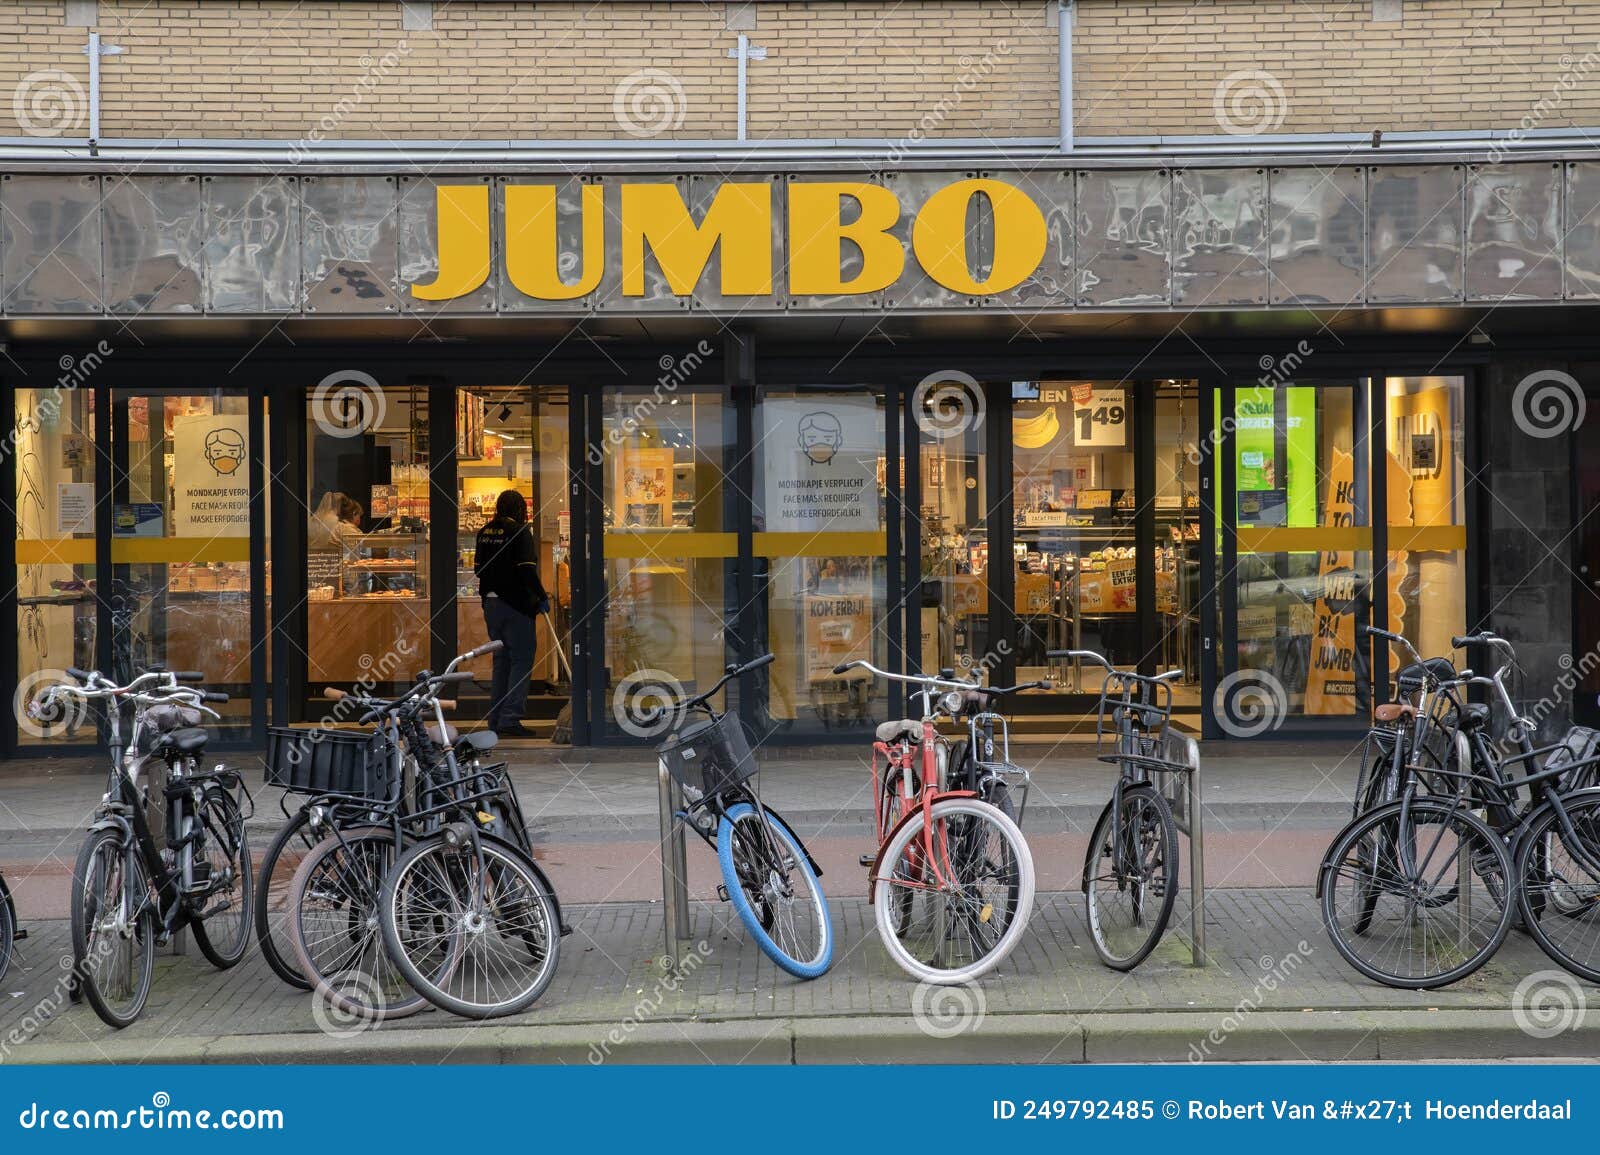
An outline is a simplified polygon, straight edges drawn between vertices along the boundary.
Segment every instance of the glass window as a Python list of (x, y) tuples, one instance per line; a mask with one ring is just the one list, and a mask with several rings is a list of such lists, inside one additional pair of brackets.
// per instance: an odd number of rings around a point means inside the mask
[(1191, 725), (1198, 726), (1201, 639), (1199, 618), (1201, 606), (1200, 565), (1198, 386), (1195, 381), (1165, 380), (1155, 383), (1155, 574), (1156, 580), (1155, 605), (1160, 627), (1158, 670), (1181, 669), (1185, 674), (1174, 686), (1174, 705)]
[(613, 389), (603, 399), (601, 446), (590, 447), (602, 473), (606, 611), (604, 624), (606, 707), (602, 717), (609, 733), (644, 734), (656, 693), (663, 685), (691, 692), (715, 682), (726, 663), (724, 568), (737, 551), (737, 535), (725, 527), (725, 449), (731, 442), (731, 410), (719, 395), (680, 390), (669, 393)]
[(369, 683), (381, 692), (406, 682), (430, 661), (429, 531), (430, 527), (428, 393), (424, 387), (385, 388), (380, 405), (373, 394), (355, 387), (343, 392), (319, 386), (309, 405), (307, 438), (308, 510), (307, 554), (308, 692), (319, 704), (321, 687)]
[(17, 717), (21, 745), (94, 741), (93, 719), (74, 711), (47, 721), (28, 719), (23, 708), (48, 686), (63, 680), (65, 666), (91, 669), (96, 665), (95, 452), (93, 440), (93, 391), (87, 388), (16, 389), (15, 424), (17, 539), (15, 549), (18, 613)]
[(914, 415), (920, 442), (921, 502), (917, 522), (921, 532), (920, 665), (926, 673), (948, 668), (964, 672), (993, 669), (1000, 659), (990, 639), (988, 581), (989, 554), (986, 426), (970, 416), (987, 412), (981, 401), (967, 398), (960, 413), (942, 411), (946, 401), (958, 404), (945, 390), (969, 388), (953, 382), (911, 399), (923, 409)]
[(885, 400), (881, 392), (800, 389), (765, 391), (757, 410), (754, 478), (756, 605), (765, 618), (757, 632), (776, 659), (766, 673), (767, 691), (756, 699), (765, 703), (769, 725), (794, 734), (859, 728), (887, 714), (887, 684), (860, 671), (834, 675), (836, 665), (861, 658), (887, 668)]
[[(1451, 655), (1451, 637), (1466, 633), (1466, 514), (1463, 405), (1465, 384), (1461, 377), (1388, 377), (1384, 383), (1388, 447), (1388, 540), (1389, 628), (1406, 636), (1424, 657)], [(1391, 670), (1403, 661), (1399, 654), (1390, 654)]]
[(114, 677), (121, 681), (152, 665), (203, 672), (207, 688), (227, 692), (231, 701), (217, 708), (225, 718), (221, 733), (240, 738), (249, 725), (252, 706), (250, 574), (249, 399), (239, 394), (160, 395), (118, 390), (113, 392), (112, 582), (110, 599)]
[(1051, 676), (1060, 690), (1099, 689), (1100, 675), (1073, 664), (1050, 666), (1047, 650), (1091, 648), (1118, 666), (1137, 666), (1140, 657), (1136, 591), (1137, 552), (1134, 442), (1130, 409), (1131, 383), (1059, 379), (1018, 385), (1012, 416), (1015, 598), (1018, 627), (1017, 677), (1020, 682)]

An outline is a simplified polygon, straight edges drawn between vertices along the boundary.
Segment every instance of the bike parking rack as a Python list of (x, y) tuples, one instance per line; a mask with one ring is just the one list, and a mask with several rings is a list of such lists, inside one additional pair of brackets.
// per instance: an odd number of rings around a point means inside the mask
[(686, 834), (676, 816), (683, 806), (681, 788), (673, 778), (664, 760), (658, 760), (658, 793), (660, 836), (659, 848), (662, 867), (663, 912), (665, 953), (663, 969), (670, 970), (682, 964), (692, 949), (686, 869)]
[(1198, 744), (1194, 738), (1168, 728), (1163, 735), (1164, 759), (1188, 767), (1187, 771), (1155, 772), (1160, 779), (1156, 787), (1168, 802), (1176, 828), (1188, 838), (1191, 903), (1191, 964), (1196, 967), (1206, 967), (1204, 901), (1204, 859), (1203, 806), (1201, 792), (1201, 764)]

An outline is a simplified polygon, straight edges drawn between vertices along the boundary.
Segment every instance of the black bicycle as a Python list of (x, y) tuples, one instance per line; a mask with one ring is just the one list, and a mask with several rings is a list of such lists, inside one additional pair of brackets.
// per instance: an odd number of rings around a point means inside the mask
[[(249, 797), (238, 774), (220, 765), (209, 771), (198, 768), (209, 735), (201, 725), (204, 715), (219, 716), (205, 704), (226, 702), (229, 696), (181, 684), (201, 681), (201, 673), (150, 671), (119, 687), (99, 673), (68, 668), (67, 674), (82, 684), (50, 686), (30, 708), (48, 715), (69, 698), (107, 703), (111, 761), (107, 790), (76, 861), (71, 904), (71, 926), (75, 984), (105, 1023), (120, 1028), (134, 1023), (143, 1011), (151, 988), (156, 947), (181, 929), (190, 928), (203, 955), (218, 969), (229, 969), (242, 959), (249, 945), (252, 879), (245, 827)], [(132, 706), (132, 723), (126, 746), (122, 740), (122, 706)]]
[(676, 815), (717, 852), (723, 880), (718, 895), (732, 904), (742, 924), (763, 952), (782, 969), (799, 978), (817, 978), (832, 966), (833, 932), (817, 866), (799, 838), (780, 816), (765, 806), (749, 783), (758, 769), (739, 720), (729, 712), (717, 713), (708, 703), (732, 678), (772, 663), (774, 655), (766, 654), (744, 665), (730, 664), (716, 684), (702, 694), (651, 710), (641, 719), (648, 728), (675, 715), (679, 725), (657, 748), (658, 755), (683, 790), (687, 807)]
[[(380, 788), (372, 798), (366, 779), (372, 741), (371, 733), (284, 727), (271, 730), (274, 766), (268, 771), (268, 784), (286, 789), (279, 803), (285, 819), (261, 858), (255, 894), (255, 930), (261, 953), (274, 973), (288, 985), (308, 991), (316, 984), (302, 972), (295, 954), (290, 923), (290, 900), (294, 875), (309, 852), (336, 830), (387, 825), (412, 802), (407, 795)], [(461, 732), (420, 718), (426, 704), (417, 700), (414, 719), (399, 712), (392, 749), (385, 740), (385, 751), (403, 751), (406, 762), (384, 781), (430, 781), (439, 776), (445, 748), (451, 749), (464, 774), (475, 777), (493, 775), (500, 788), (488, 806), (497, 824), (490, 830), (532, 855), (531, 838), (505, 763), (490, 764), (486, 761), (499, 741), (492, 731)], [(353, 723), (386, 700), (334, 691), (345, 706), (336, 708), (335, 721)], [(503, 643), (494, 640), (457, 658), (448, 669), (499, 649)], [(335, 783), (335, 765), (344, 767)], [(320, 754), (313, 748), (325, 742)], [(295, 796), (304, 800), (292, 807)]]
[(27, 932), (19, 928), (14, 900), (3, 874), (0, 874), (0, 979), (3, 979), (11, 964), (17, 942), (27, 939)]
[(440, 675), (424, 671), (409, 691), (393, 700), (329, 689), (324, 696), (352, 706), (362, 732), (274, 730), (275, 748), (268, 772), (291, 790), (322, 790), (309, 806), (332, 831), (305, 854), (290, 883), (285, 909), (297, 970), (333, 1008), (359, 1022), (401, 1018), (431, 1003), (475, 1019), (510, 1014), (533, 1003), (553, 976), (562, 931), (560, 908), (548, 879), (530, 856), (527, 828), (503, 764), (487, 766), (481, 760), (486, 742), (456, 735), (443, 719), (443, 688), (472, 679), (456, 666), (498, 646), (492, 643), (458, 658)]
[(1098, 759), (1119, 768), (1112, 795), (1093, 828), (1086, 854), (1082, 881), (1092, 942), (1103, 964), (1123, 972), (1138, 966), (1158, 944), (1170, 920), (1179, 884), (1177, 831), (1170, 805), (1158, 787), (1154, 774), (1187, 774), (1193, 768), (1168, 756), (1167, 736), (1172, 713), (1171, 680), (1183, 675), (1180, 669), (1149, 676), (1117, 669), (1094, 650), (1053, 651), (1048, 656), (1089, 662), (1104, 669), (1096, 731)]
[[(1451, 671), (1441, 658), (1428, 662), (1438, 680), (1428, 709), (1401, 703), (1396, 716), (1416, 723), (1398, 797), (1357, 815), (1334, 840), (1320, 868), (1317, 889), (1325, 926), (1338, 952), (1360, 972), (1389, 986), (1426, 990), (1458, 981), (1480, 968), (1503, 942), (1519, 909), (1530, 934), (1554, 960), (1592, 981), (1600, 981), (1596, 915), (1600, 901), (1600, 792), (1588, 787), (1600, 762), (1600, 734), (1535, 748), (1532, 722), (1518, 716), (1504, 679), (1515, 662), (1510, 645), (1490, 632), (1451, 639), (1453, 647), (1485, 646), (1504, 659), (1491, 677)], [(1494, 741), (1492, 726), (1494, 705), (1502, 706), (1511, 722), (1505, 745)], [(1496, 698), (1491, 705), (1464, 700), (1470, 687), (1486, 687)], [(1372, 631), (1394, 642), (1396, 635)]]

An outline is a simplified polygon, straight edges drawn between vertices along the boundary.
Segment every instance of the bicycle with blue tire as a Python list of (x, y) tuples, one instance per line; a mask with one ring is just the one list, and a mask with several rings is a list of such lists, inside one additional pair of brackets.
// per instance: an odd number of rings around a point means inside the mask
[(722, 678), (704, 693), (657, 708), (657, 712), (675, 711), (677, 724), (655, 750), (683, 792), (686, 806), (675, 815), (717, 852), (722, 878), (718, 896), (732, 905), (744, 927), (765, 954), (790, 975), (810, 980), (828, 971), (833, 956), (833, 931), (819, 877), (822, 872), (802, 842), (780, 815), (763, 805), (752, 783), (758, 768), (741, 724), (733, 712), (718, 713), (709, 702), (730, 680), (771, 663), (774, 655), (767, 654), (748, 663), (728, 665)]

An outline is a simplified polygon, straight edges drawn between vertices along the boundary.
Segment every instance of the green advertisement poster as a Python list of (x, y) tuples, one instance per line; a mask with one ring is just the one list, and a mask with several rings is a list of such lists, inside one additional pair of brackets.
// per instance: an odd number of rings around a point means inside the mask
[[(1316, 403), (1314, 387), (1284, 387), (1285, 411), (1281, 424), (1284, 436), (1284, 455), (1280, 463), (1275, 446), (1280, 423), (1276, 411), (1276, 390), (1271, 387), (1241, 387), (1235, 391), (1235, 419), (1236, 487), (1239, 525), (1316, 526), (1315, 454), (1316, 450)], [(1215, 402), (1220, 415), (1220, 397)]]

